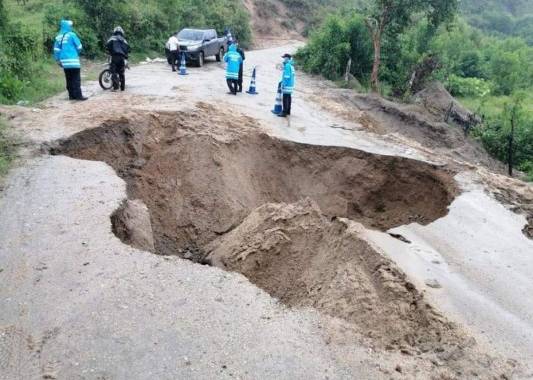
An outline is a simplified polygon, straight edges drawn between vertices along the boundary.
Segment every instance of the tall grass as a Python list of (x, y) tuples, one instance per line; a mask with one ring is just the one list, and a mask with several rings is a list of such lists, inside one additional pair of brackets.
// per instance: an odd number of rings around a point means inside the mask
[(13, 144), (11, 139), (8, 134), (8, 129), (7, 125), (4, 120), (0, 118), (0, 178), (6, 174), (10, 164), (13, 158), (14, 150)]

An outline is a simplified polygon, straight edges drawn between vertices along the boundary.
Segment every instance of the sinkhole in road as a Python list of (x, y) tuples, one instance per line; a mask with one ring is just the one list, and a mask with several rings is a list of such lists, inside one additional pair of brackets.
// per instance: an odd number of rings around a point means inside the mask
[[(359, 326), (366, 335), (387, 346), (416, 347), (423, 351), (442, 344), (452, 327), (425, 302), (422, 296), (393, 263), (363, 239), (363, 226), (385, 231), (393, 227), (415, 222), (426, 224), (446, 215), (449, 205), (457, 194), (453, 174), (443, 167), (399, 157), (372, 154), (351, 148), (316, 146), (280, 140), (263, 133), (256, 120), (201, 102), (194, 110), (180, 112), (138, 113), (110, 120), (94, 128), (57, 142), (50, 150), (52, 154), (62, 154), (81, 159), (105, 161), (127, 182), (128, 198), (142, 201), (146, 205), (153, 234), (153, 252), (165, 255), (177, 255), (244, 274), (252, 282), (289, 306), (309, 306)], [(121, 222), (123, 215), (120, 209), (113, 217), (114, 230), (123, 241), (134, 244), (130, 232)]]

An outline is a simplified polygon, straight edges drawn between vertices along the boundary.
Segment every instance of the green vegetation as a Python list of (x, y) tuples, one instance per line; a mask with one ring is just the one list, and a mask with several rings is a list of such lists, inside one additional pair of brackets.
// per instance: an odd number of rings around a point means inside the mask
[(13, 146), (7, 134), (7, 125), (4, 120), (0, 118), (0, 177), (6, 174), (9, 165), (13, 157)]
[[(497, 158), (504, 162), (509, 163), (509, 156), (514, 166), (523, 171), (527, 174), (528, 180), (533, 181), (533, 112), (524, 105), (527, 98), (526, 94), (521, 93), (517, 93), (503, 104), (503, 112), (486, 115), (486, 119), (484, 124), (473, 131), (480, 139), (488, 151)], [(508, 154), (511, 148), (512, 154)], [(531, 109), (531, 102), (529, 106)]]
[(156, 56), (162, 54), (163, 47), (169, 35), (186, 26), (207, 27), (214, 27), (221, 33), (228, 26), (246, 47), (251, 39), (248, 14), (239, 0), (49, 0), (28, 0), (24, 1), (8, 0), (0, 0), (0, 103), (11, 104), (21, 100), (32, 103), (46, 98), (64, 88), (64, 80), (60, 69), (51, 59), (51, 50), (60, 20), (65, 17), (73, 20), (75, 30), (79, 35), (84, 46), (83, 56), (88, 59), (104, 55), (104, 45), (115, 25), (121, 25), (126, 31), (128, 40), (134, 52), (133, 56)]
[(529, 45), (533, 45), (533, 2), (530, 0), (463, 0), (461, 3), (461, 9), (466, 18), (471, 25), (486, 32), (498, 35), (522, 37)]
[[(510, 131), (510, 107), (516, 104), (514, 161), (517, 167), (533, 175), (532, 125), (533, 117), (533, 48), (520, 38), (489, 34), (471, 26), (458, 16), (454, 21), (447, 22), (451, 8), (445, 8), (439, 20), (445, 23), (438, 28), (431, 15), (418, 8), (402, 16), (408, 19), (399, 25), (392, 20), (388, 27), (378, 21), (381, 16), (374, 10), (363, 7), (349, 12), (341, 11), (329, 16), (315, 32), (310, 35), (309, 43), (297, 53), (297, 62), (306, 71), (334, 80), (343, 78), (347, 64), (351, 60), (350, 74), (354, 75), (365, 87), (377, 87), (371, 75), (376, 67), (375, 60), (381, 58), (378, 74), (381, 93), (403, 98), (417, 91), (428, 80), (437, 79), (443, 82), (453, 96), (462, 98), (467, 106), (485, 117), (485, 123), (476, 129), (475, 136), (481, 140), (489, 152), (503, 161), (507, 160)], [(381, 39), (381, 47), (375, 44)], [(517, 104), (516, 98), (524, 100)], [(380, 54), (376, 57), (376, 46)], [(381, 37), (378, 32), (383, 29)]]

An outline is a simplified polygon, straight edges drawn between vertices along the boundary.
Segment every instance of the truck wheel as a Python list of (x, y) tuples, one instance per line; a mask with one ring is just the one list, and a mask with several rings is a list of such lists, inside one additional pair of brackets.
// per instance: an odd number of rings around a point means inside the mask
[(217, 63), (218, 62), (221, 62), (222, 58), (224, 54), (224, 48), (222, 47), (220, 47), (219, 53), (215, 55)]
[(202, 67), (204, 64), (204, 53), (202, 52), (200, 52), (198, 58), (198, 67)]

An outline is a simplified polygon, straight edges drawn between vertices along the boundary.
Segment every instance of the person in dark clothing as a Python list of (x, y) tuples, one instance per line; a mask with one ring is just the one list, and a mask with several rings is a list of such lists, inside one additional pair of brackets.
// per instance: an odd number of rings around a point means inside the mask
[(245, 58), (245, 56), (244, 52), (239, 46), (239, 44), (237, 40), (235, 43), (237, 47), (237, 53), (239, 53), (242, 59), (241, 63), (240, 64), (238, 78), (237, 88), (237, 92), (242, 92), (243, 86), (243, 66)]
[(120, 88), (121, 92), (125, 90), (125, 74), (126, 62), (130, 49), (129, 45), (124, 37), (124, 30), (119, 26), (114, 29), (113, 34), (107, 42), (106, 46), (107, 50), (111, 57), (111, 63), (110, 67), (112, 74), (113, 90), (116, 91)]

